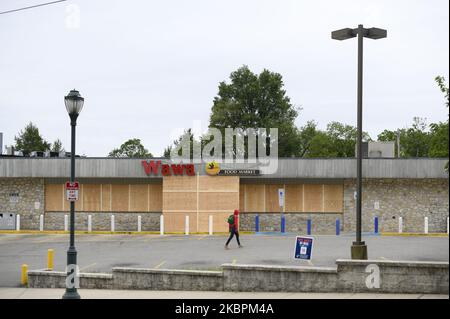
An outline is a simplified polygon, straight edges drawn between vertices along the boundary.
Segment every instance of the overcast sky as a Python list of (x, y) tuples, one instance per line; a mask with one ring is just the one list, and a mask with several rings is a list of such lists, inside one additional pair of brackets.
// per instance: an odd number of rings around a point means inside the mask
[[(414, 116), (426, 117), (429, 123), (446, 120), (447, 114), (443, 96), (434, 81), (436, 75), (449, 76), (449, 0), (388, 0), (384, 1), (338, 0), (301, 1), (297, 0), (226, 0), (155, 1), (139, 0), (70, 0), (62, 3), (0, 15), (0, 128), (5, 146), (14, 143), (14, 137), (30, 120), (38, 126), (43, 137), (51, 142), (60, 137), (66, 150), (70, 150), (70, 125), (62, 98), (74, 87), (86, 98), (84, 108), (78, 119), (77, 134), (77, 153), (92, 156), (103, 156), (129, 138), (140, 138), (147, 149), (158, 156), (174, 137), (176, 129), (192, 127), (197, 120), (207, 127), (213, 99), (217, 94), (219, 82), (228, 79), (231, 72), (245, 64), (258, 74), (265, 68), (282, 74), (287, 94), (293, 103), (302, 109), (295, 123), (300, 126), (315, 119), (323, 129), (331, 120), (356, 125), (356, 39), (337, 41), (331, 39), (330, 31), (360, 25), (388, 29), (388, 38), (379, 40), (364, 39), (364, 129), (375, 139), (382, 130), (410, 126)], [(50, 1), (46, 0), (0, 0), (0, 12)]]

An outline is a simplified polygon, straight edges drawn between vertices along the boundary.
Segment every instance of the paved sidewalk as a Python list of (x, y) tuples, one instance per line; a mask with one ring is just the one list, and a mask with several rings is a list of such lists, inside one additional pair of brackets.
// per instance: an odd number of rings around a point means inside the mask
[[(107, 290), (85, 289), (79, 289), (80, 296), (85, 299), (449, 299), (449, 295), (415, 294), (410, 294), (344, 293), (292, 293), (244, 292), (222, 292), (200, 291), (159, 291), (137, 290)], [(26, 288), (0, 288), (0, 299), (60, 299), (64, 293), (64, 289), (48, 289)]]

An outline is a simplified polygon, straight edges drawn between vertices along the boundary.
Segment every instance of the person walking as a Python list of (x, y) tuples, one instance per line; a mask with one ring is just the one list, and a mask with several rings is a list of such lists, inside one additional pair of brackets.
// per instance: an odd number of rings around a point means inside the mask
[(236, 238), (239, 248), (240, 248), (244, 247), (240, 244), (238, 228), (238, 218), (239, 212), (236, 208), (234, 211), (234, 214), (229, 216), (228, 220), (230, 235), (225, 245), (225, 249), (229, 249), (228, 245), (232, 239), (235, 234)]

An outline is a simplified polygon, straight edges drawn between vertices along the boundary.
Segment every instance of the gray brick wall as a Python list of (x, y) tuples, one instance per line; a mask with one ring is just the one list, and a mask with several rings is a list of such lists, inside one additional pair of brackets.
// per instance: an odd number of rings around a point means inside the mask
[[(311, 218), (311, 234), (335, 234), (336, 226), (336, 219), (340, 219), (340, 229), (343, 230), (343, 220), (342, 214), (330, 214), (316, 213), (312, 214), (298, 213), (284, 213), (286, 232), (294, 232), (303, 234), (307, 234), (307, 220)], [(262, 232), (281, 232), (281, 213), (264, 213), (259, 215), (259, 231)], [(245, 231), (255, 231), (255, 221), (256, 213), (244, 213), (240, 215), (240, 230)]]
[[(398, 228), (398, 218), (403, 217), (403, 232), (423, 232), (424, 226), (424, 216), (429, 218), (429, 232), (446, 232), (447, 220), (449, 213), (449, 184), (448, 179), (370, 179), (363, 182), (363, 232), (373, 232), (375, 215), (379, 217), (379, 230), (385, 232), (396, 232)], [(44, 213), (44, 178), (0, 178), (0, 212), (7, 213), (17, 213), (21, 215), (21, 229), (39, 230), (39, 215), (44, 214), (44, 229), (49, 230), (62, 230), (64, 226), (64, 215), (69, 212), (52, 212)], [(307, 218), (312, 218), (312, 233), (334, 234), (336, 217), (341, 219), (341, 230), (345, 232), (355, 232), (355, 202), (354, 198), (355, 184), (354, 180), (344, 180), (344, 214), (324, 214), (286, 213), (286, 232), (293, 232), (306, 233)], [(114, 212), (117, 231), (137, 231), (137, 216), (142, 215), (142, 231), (159, 231), (159, 213)], [(92, 214), (93, 230), (110, 230), (110, 212), (76, 212), (76, 229), (87, 230), (87, 215)], [(280, 231), (281, 225), (281, 214), (260, 214), (260, 231)], [(255, 213), (241, 214), (240, 230), (255, 231)], [(18, 193), (17, 202), (9, 195)]]
[[(363, 181), (362, 198), (362, 208), (363, 232), (373, 231), (374, 217), (378, 215), (379, 221), (379, 230), (385, 232), (398, 232), (398, 221), (399, 217), (403, 217), (403, 232), (423, 232), (424, 228), (424, 217), (428, 217), (429, 221), (429, 232), (446, 232), (447, 225), (446, 220), (449, 215), (449, 182), (445, 179), (372, 179)], [(350, 180), (344, 181), (344, 229), (351, 231), (355, 231), (355, 222), (356, 214), (354, 194), (355, 189), (355, 182)], [(378, 207), (375, 206), (376, 202), (378, 202)]]
[[(0, 212), (5, 213), (15, 213), (21, 215), (21, 229), (38, 230), (39, 228), (39, 215), (44, 213), (44, 180), (41, 178), (0, 178)], [(17, 202), (9, 195), (18, 193)]]
[[(138, 231), (138, 216), (141, 215), (141, 231), (160, 231), (160, 219), (161, 213), (134, 212), (76, 212), (75, 223), (75, 230), (88, 231), (88, 215), (92, 215), (92, 231), (111, 231), (111, 215), (114, 215), (115, 221), (115, 231)], [(64, 215), (69, 215), (69, 212), (46, 212), (44, 216), (44, 230), (64, 230)]]

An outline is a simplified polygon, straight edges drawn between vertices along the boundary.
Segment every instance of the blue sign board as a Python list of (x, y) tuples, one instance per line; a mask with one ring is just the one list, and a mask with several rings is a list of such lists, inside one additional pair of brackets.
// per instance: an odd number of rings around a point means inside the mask
[(296, 259), (311, 260), (312, 257), (313, 239), (312, 237), (303, 237), (297, 236), (296, 238), (295, 253), (294, 258)]

